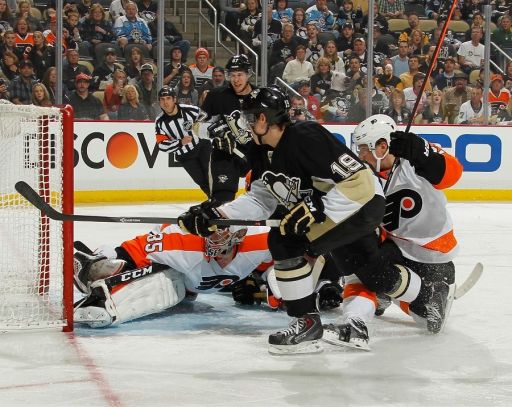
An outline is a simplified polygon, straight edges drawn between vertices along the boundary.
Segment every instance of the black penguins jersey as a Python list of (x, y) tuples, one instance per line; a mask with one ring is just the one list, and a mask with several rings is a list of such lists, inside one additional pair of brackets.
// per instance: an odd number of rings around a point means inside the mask
[(231, 85), (220, 88), (215, 88), (209, 91), (201, 107), (204, 112), (208, 115), (207, 121), (214, 121), (217, 119), (215, 116), (232, 114), (231, 113), (236, 110), (240, 110), (243, 97), (236, 94)]
[[(249, 192), (230, 203), (221, 206), (221, 210), (230, 218), (243, 219), (268, 219), (278, 206), (283, 206), (289, 209), (309, 195), (320, 197), (324, 206), (324, 212), (327, 218), (324, 223), (312, 225), (308, 237), (312, 240), (322, 235), (357, 212), (376, 195), (384, 196), (378, 179), (350, 149), (336, 139), (331, 133), (318, 123), (306, 121), (287, 126), (279, 142), (271, 154), (270, 165), (252, 185)], [(270, 154), (263, 150), (263, 154)]]

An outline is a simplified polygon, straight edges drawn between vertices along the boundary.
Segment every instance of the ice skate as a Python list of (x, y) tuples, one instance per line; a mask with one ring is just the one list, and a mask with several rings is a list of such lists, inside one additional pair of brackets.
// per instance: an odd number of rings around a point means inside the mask
[(425, 305), (427, 316), (426, 315), (427, 323), (427, 330), (431, 333), (436, 334), (441, 332), (444, 327), (453, 303), (455, 284), (450, 285), (445, 282), (435, 282), (432, 287), (432, 295), (429, 301)]
[(375, 316), (379, 316), (383, 315), (385, 311), (391, 304), (391, 299), (388, 295), (384, 294), (377, 294), (377, 298), (378, 302), (375, 312)]
[(368, 351), (371, 350), (369, 346), (369, 340), (368, 331), (364, 321), (358, 318), (349, 318), (346, 323), (340, 325), (330, 324), (324, 326), (324, 331), (323, 340), (334, 345), (355, 348)]
[(125, 260), (109, 259), (102, 255), (89, 255), (82, 252), (76, 252), (74, 255), (74, 279), (76, 287), (83, 293), (90, 293), (90, 284), (91, 282), (111, 276), (121, 271), (125, 264)]
[(269, 336), (269, 353), (276, 355), (296, 354), (319, 353), (323, 351), (318, 340), (322, 338), (323, 330), (319, 314), (317, 313), (308, 313), (301, 317), (296, 319), (290, 324), (289, 328), (279, 331)]

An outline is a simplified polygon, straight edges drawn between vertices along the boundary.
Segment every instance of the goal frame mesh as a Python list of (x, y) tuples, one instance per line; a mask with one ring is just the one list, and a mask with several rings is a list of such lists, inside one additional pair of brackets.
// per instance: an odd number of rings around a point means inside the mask
[[(4, 147), (10, 143), (15, 144), (14, 154), (19, 154), (23, 161), (15, 156), (9, 167), (15, 167), (18, 163), (20, 168), (9, 171), (9, 180), (7, 184), (2, 184), (0, 192), (0, 227), (4, 228), (4, 235), (13, 233), (19, 226), (20, 236), (13, 236), (13, 239), (26, 239), (33, 242), (35, 253), (27, 253), (33, 262), (28, 261), (26, 276), (23, 267), (12, 266), (15, 272), (21, 271), (19, 276), (10, 269), (8, 260), (0, 265), (0, 284), (6, 284), (0, 290), (4, 299), (0, 298), (0, 331), (60, 328), (67, 333), (73, 331), (73, 224), (70, 220), (61, 223), (50, 219), (43, 213), (36, 210), (23, 198), (11, 189), (17, 181), (17, 169), (21, 177), (30, 177), (32, 187), (54, 208), (64, 213), (72, 214), (74, 209), (74, 152), (73, 109), (69, 105), (59, 108), (45, 108), (29, 105), (15, 105), (5, 102), (0, 102), (0, 128), (7, 129), (7, 121), (14, 124), (8, 130), (21, 139), (11, 139), (2, 134)], [(25, 226), (32, 223), (35, 232), (23, 236)], [(22, 283), (20, 289), (17, 285), (19, 279), (30, 287), (25, 294)], [(37, 307), (51, 309), (41, 311), (41, 317), (37, 312)], [(10, 293), (8, 285), (11, 281), (14, 287)], [(16, 248), (18, 243), (25, 247), (23, 242), (11, 244)], [(34, 309), (35, 316), (24, 314), (29, 313)]]

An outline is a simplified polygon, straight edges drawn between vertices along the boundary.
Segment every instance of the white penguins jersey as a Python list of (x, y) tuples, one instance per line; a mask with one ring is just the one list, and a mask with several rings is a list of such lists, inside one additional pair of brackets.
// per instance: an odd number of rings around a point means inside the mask
[(223, 269), (216, 260), (205, 255), (205, 238), (185, 233), (176, 225), (163, 225), (157, 226), (151, 233), (124, 242), (122, 246), (130, 255), (138, 268), (154, 262), (165, 265), (183, 274), (186, 289), (191, 292), (198, 293), (212, 293), (246, 277), (255, 269), (264, 271), (273, 263), (267, 244), (268, 227), (249, 227), (246, 235), (243, 241), (235, 247), (235, 256)]
[[(443, 263), (453, 260), (458, 250), (458, 244), (453, 232), (453, 225), (452, 220), (446, 208), (446, 198), (442, 190), (442, 183), (434, 187), (430, 182), (416, 173), (414, 167), (406, 160), (400, 158), (400, 164), (395, 171), (386, 192), (386, 211), (382, 225), (388, 237), (396, 243), (405, 257), (421, 263)], [(447, 159), (446, 172), (449, 176), (451, 169), (450, 164)]]

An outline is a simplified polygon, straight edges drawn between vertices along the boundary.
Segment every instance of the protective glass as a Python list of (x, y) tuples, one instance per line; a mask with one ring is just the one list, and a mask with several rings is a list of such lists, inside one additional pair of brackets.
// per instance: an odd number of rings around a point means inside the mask
[(250, 131), (255, 124), (255, 123), (257, 119), (257, 115), (254, 113), (250, 113), (241, 111), (240, 126)]

